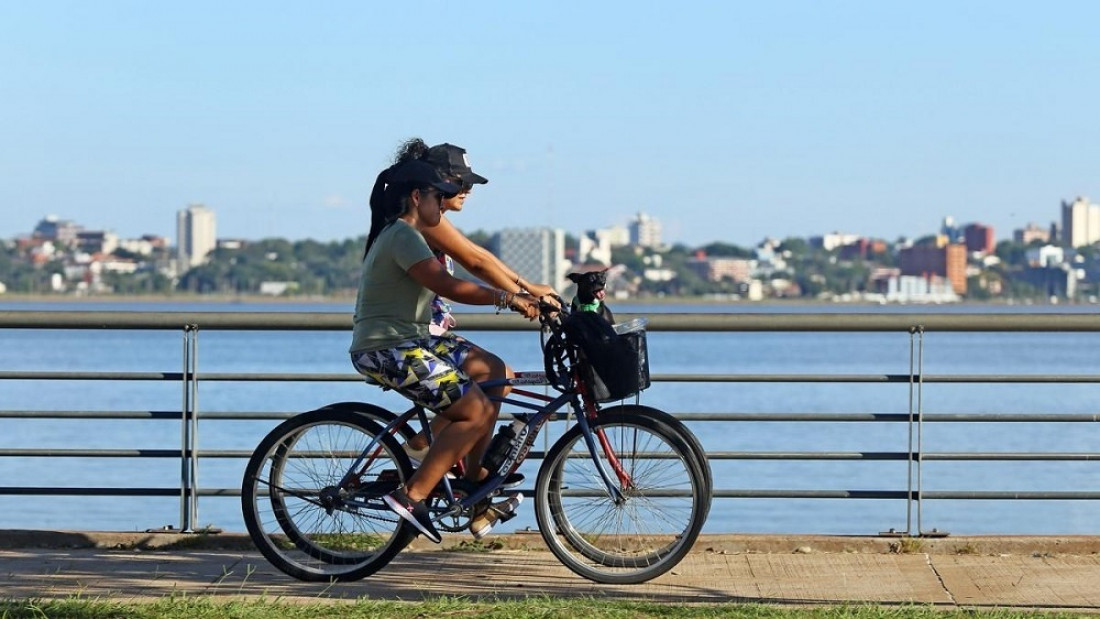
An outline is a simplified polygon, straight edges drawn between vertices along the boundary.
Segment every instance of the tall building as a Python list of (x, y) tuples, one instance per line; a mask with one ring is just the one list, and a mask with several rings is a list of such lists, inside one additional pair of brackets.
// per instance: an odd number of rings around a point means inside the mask
[(953, 289), (957, 294), (964, 295), (967, 290), (966, 267), (966, 246), (961, 244), (948, 244), (944, 246), (919, 245), (903, 249), (899, 253), (899, 263), (901, 275), (912, 276), (937, 276), (944, 277), (950, 281)]
[(216, 247), (216, 224), (214, 212), (202, 204), (193, 204), (177, 212), (177, 256), (181, 272), (201, 264), (205, 261), (208, 255)]
[(644, 213), (638, 213), (635, 220), (631, 221), (628, 226), (630, 241), (631, 244), (643, 247), (656, 248), (661, 247), (661, 225), (659, 221)]
[(494, 234), (492, 242), (494, 253), (527, 281), (538, 283), (546, 283), (561, 291), (567, 285), (566, 272), (570, 264), (565, 257), (565, 244), (564, 233), (561, 229), (541, 228), (528, 228), (524, 229), (506, 229)]
[(1091, 204), (1087, 197), (1077, 197), (1073, 202), (1061, 201), (1062, 219), (1063, 245), (1073, 248), (1092, 244), (1100, 241), (1100, 205)]
[(995, 245), (994, 231), (992, 227), (976, 223), (971, 223), (964, 227), (963, 234), (967, 251), (988, 254), (994, 253)]

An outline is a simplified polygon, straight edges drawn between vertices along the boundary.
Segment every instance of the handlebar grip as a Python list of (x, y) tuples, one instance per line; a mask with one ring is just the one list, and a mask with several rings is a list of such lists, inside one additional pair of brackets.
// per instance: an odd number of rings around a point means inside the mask
[(558, 294), (549, 295), (558, 302), (558, 307), (546, 301), (541, 297), (538, 298), (538, 305), (541, 312), (545, 313), (558, 312), (567, 307), (564, 301)]

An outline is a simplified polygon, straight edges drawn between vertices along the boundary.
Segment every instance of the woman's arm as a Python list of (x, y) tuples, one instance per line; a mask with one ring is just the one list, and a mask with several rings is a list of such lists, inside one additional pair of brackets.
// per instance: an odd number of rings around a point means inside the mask
[[(445, 217), (443, 217), (437, 226), (422, 229), (421, 232), (432, 247), (447, 254), (478, 279), (509, 292), (529, 291), (535, 298), (556, 293), (549, 285), (536, 284), (526, 281), (489, 251), (472, 242)], [(442, 297), (455, 298), (441, 294)]]
[(458, 302), (473, 305), (496, 305), (499, 309), (510, 308), (532, 319), (538, 317), (538, 307), (536, 299), (532, 296), (489, 287), (454, 277), (435, 259), (426, 259), (413, 264), (407, 271), (410, 276), (421, 285), (441, 296)]

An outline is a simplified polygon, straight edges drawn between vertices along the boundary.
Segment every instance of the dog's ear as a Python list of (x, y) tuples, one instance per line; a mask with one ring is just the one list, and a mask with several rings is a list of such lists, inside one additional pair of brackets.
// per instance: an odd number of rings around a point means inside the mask
[(567, 276), (568, 279), (575, 283), (580, 283), (584, 278), (584, 273), (569, 273)]

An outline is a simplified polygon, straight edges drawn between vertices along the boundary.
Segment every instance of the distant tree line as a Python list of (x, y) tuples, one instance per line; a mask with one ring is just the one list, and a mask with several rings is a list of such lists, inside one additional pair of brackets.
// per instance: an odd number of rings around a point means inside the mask
[(311, 240), (293, 242), (281, 239), (268, 239), (250, 243), (239, 249), (220, 248), (214, 251), (205, 264), (191, 269), (182, 275), (177, 285), (178, 290), (200, 293), (230, 293), (247, 294), (259, 292), (262, 282), (294, 282), (296, 294), (313, 295), (327, 294), (356, 288), (365, 237), (325, 243)]
[[(158, 260), (163, 263), (167, 255), (141, 262), (142, 256), (115, 256), (140, 261), (135, 273), (103, 272), (103, 283), (116, 293), (133, 294), (183, 292), (230, 294), (257, 294), (264, 282), (288, 282), (287, 294), (326, 295), (345, 293), (356, 289), (365, 237), (337, 241), (267, 239), (247, 243), (239, 248), (218, 248), (205, 263), (187, 271), (174, 281), (155, 267)], [(687, 265), (698, 256), (753, 259), (757, 250), (721, 241), (694, 248), (679, 244), (660, 250), (623, 246), (612, 249), (612, 264), (624, 266), (635, 294), (688, 296), (743, 293), (747, 284), (730, 280), (708, 281)], [(884, 252), (865, 257), (845, 258), (840, 250), (827, 251), (800, 238), (786, 238), (774, 248), (786, 267), (763, 276), (765, 286), (780, 279), (790, 283), (801, 297), (867, 292), (874, 269), (897, 265), (897, 244), (887, 244)], [(968, 297), (978, 300), (993, 298), (1042, 298), (1043, 292), (1021, 275), (1028, 269), (1026, 252), (1042, 243), (1026, 245), (1004, 240), (997, 245), (991, 264), (971, 263), (977, 274), (970, 277)], [(0, 280), (10, 292), (48, 293), (55, 274), (65, 274), (64, 256), (37, 264), (18, 254), (13, 244), (0, 242)], [(1076, 248), (1075, 264), (1086, 276), (1079, 285), (1080, 294), (1096, 295), (1099, 271), (1097, 247)], [(481, 230), (468, 234), (474, 242), (488, 248), (492, 235)], [(656, 268), (674, 273), (673, 277), (645, 279), (646, 270)], [(566, 252), (576, 252), (579, 240), (567, 234)]]

